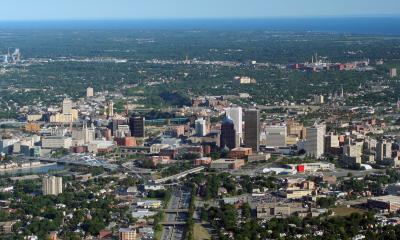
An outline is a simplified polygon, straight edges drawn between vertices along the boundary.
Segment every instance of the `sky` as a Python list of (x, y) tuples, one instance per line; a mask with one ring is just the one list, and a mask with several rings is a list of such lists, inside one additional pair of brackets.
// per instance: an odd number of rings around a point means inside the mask
[(400, 0), (0, 0), (0, 20), (20, 21), (33, 20), (84, 20), (121, 19), (180, 19), (235, 18), (262, 18), (315, 17), (354, 16), (400, 16)]

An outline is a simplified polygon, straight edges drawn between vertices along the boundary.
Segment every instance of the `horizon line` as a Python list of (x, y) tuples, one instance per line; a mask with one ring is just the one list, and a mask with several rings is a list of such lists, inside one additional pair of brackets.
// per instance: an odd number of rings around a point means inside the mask
[(159, 20), (166, 21), (189, 20), (268, 20), (291, 19), (323, 19), (346, 18), (355, 18), (353, 19), (362, 18), (400, 18), (400, 15), (386, 14), (375, 14), (373, 15), (321, 15), (299, 16), (279, 16), (257, 17), (183, 17), (177, 18), (173, 17), (157, 18), (80, 18), (74, 19), (70, 18), (38, 19), (0, 19), (0, 22), (51, 22), (74, 21), (161, 21)]

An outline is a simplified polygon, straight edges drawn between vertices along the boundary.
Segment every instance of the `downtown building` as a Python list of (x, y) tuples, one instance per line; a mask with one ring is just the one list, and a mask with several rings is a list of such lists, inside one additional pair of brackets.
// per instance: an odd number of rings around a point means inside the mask
[(207, 123), (205, 119), (204, 118), (200, 118), (195, 121), (195, 131), (196, 135), (202, 137), (207, 135)]
[(246, 110), (244, 116), (245, 125), (244, 138), (244, 143), (245, 147), (252, 148), (253, 153), (254, 152), (259, 152), (260, 140), (260, 115), (259, 110), (255, 109), (249, 109), (251, 110)]
[(62, 183), (62, 177), (49, 176), (45, 176), (42, 180), (42, 189), (43, 195), (57, 195), (62, 193), (62, 188), (63, 190)]
[(131, 134), (132, 137), (136, 137), (141, 138), (145, 137), (145, 118), (141, 116), (135, 115), (137, 114), (132, 114), (130, 118), (129, 119), (129, 126)]
[(238, 145), (238, 140), (234, 126), (234, 122), (229, 117), (225, 117), (222, 123), (221, 127), (220, 142), (220, 147), (222, 148), (228, 147), (230, 150), (236, 148)]
[(304, 143), (304, 151), (305, 149), (307, 155), (312, 156), (316, 158), (320, 158), (323, 156), (325, 149), (325, 141), (324, 143), (326, 131), (326, 126), (321, 124), (322, 125), (316, 125), (312, 127), (307, 127), (306, 130), (306, 140)]
[(233, 120), (234, 126), (235, 131), (240, 143), (242, 142), (243, 136), (243, 126), (242, 128), (243, 122), (243, 117), (242, 108), (240, 107), (229, 107), (231, 108), (226, 108), (225, 111), (226, 116)]

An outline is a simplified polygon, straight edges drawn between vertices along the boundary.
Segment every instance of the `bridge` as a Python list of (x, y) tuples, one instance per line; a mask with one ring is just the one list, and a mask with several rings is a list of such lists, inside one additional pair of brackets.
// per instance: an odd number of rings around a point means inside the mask
[(186, 209), (164, 209), (163, 211), (166, 213), (186, 213), (190, 210)]
[(186, 225), (186, 222), (176, 221), (163, 221), (165, 222), (160, 222), (161, 225), (166, 226), (171, 226), (182, 225)]
[(205, 167), (203, 166), (199, 167), (197, 167), (180, 173), (167, 177), (155, 180), (154, 183), (158, 184), (166, 182), (172, 180), (177, 180), (186, 176), (193, 173), (199, 172), (205, 169)]

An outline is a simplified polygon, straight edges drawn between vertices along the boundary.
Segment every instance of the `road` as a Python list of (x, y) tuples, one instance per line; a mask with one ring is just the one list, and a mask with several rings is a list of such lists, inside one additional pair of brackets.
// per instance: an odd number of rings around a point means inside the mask
[[(167, 209), (188, 209), (190, 201), (190, 193), (182, 189), (176, 189), (172, 194), (171, 199), (168, 205)], [(185, 231), (186, 227), (185, 225), (173, 226), (169, 226), (164, 225), (161, 239), (166, 240), (185, 239)], [(187, 216), (187, 212), (179, 212), (173, 213), (168, 211), (165, 215), (165, 222), (186, 222)]]

